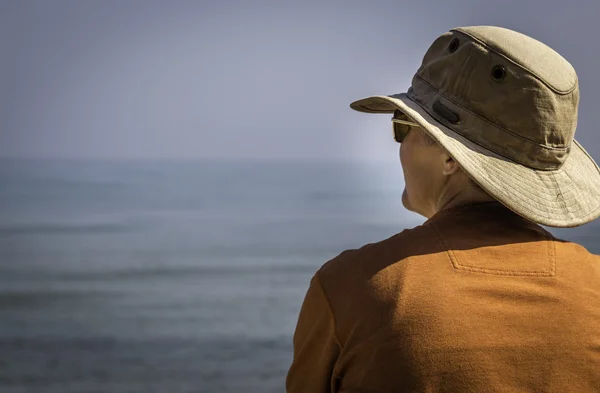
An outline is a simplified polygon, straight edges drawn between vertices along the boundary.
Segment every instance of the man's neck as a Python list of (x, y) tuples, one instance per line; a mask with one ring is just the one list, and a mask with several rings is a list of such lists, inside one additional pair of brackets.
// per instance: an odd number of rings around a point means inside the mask
[(457, 192), (451, 193), (447, 193), (440, 198), (436, 210), (428, 218), (440, 211), (454, 207), (485, 202), (491, 202), (496, 200), (480, 188), (474, 185), (466, 187)]

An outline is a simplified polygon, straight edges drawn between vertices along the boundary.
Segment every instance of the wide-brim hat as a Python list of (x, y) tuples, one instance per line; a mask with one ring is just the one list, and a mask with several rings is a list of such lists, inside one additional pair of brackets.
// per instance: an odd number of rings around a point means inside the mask
[(374, 113), (393, 113), (398, 110), (421, 128), (444, 148), (470, 177), (486, 192), (517, 214), (539, 224), (556, 227), (575, 227), (589, 222), (600, 216), (600, 170), (592, 158), (574, 138), (579, 97), (578, 81), (575, 71), (567, 61), (546, 45), (525, 35), (501, 27), (478, 26), (453, 29), (440, 37), (431, 45), (407, 92), (401, 94), (373, 96), (353, 102), (351, 108), (361, 112)]

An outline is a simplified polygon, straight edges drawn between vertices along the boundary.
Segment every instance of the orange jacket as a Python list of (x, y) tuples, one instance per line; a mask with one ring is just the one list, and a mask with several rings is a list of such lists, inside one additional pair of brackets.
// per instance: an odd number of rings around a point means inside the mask
[(496, 201), (444, 209), (416, 228), (404, 231), (386, 240), (344, 252), (324, 265), (313, 277), (301, 309), (294, 337), (294, 358), (287, 377), (288, 393), (351, 392), (600, 392), (600, 258), (579, 245), (557, 239), (540, 226), (515, 214)]

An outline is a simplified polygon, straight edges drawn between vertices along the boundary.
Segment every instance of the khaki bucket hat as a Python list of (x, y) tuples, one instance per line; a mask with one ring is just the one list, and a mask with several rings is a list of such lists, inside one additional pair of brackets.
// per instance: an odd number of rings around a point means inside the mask
[(539, 224), (556, 227), (575, 227), (591, 221), (600, 216), (600, 170), (592, 158), (574, 138), (577, 122), (579, 96), (578, 79), (573, 66), (554, 50), (533, 38), (505, 28), (489, 26), (457, 27), (437, 38), (429, 48), (406, 93), (369, 97), (353, 102), (350, 107), (358, 111), (370, 113), (393, 113), (398, 110), (409, 120), (417, 124), (443, 147), (475, 182), (493, 197), (519, 215)]

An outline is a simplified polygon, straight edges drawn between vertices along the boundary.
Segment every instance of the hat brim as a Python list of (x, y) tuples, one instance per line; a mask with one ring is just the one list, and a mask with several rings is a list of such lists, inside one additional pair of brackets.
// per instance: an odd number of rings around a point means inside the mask
[(536, 170), (512, 161), (484, 148), (455, 132), (436, 120), (418, 104), (403, 93), (391, 96), (374, 96), (355, 101), (349, 106), (355, 110), (368, 113), (392, 113), (399, 109), (446, 149), (472, 179), (494, 198), (516, 213), (536, 223), (553, 227), (576, 227), (592, 221), (600, 216), (600, 168), (580, 144), (574, 140), (569, 156), (558, 170), (548, 171)]

